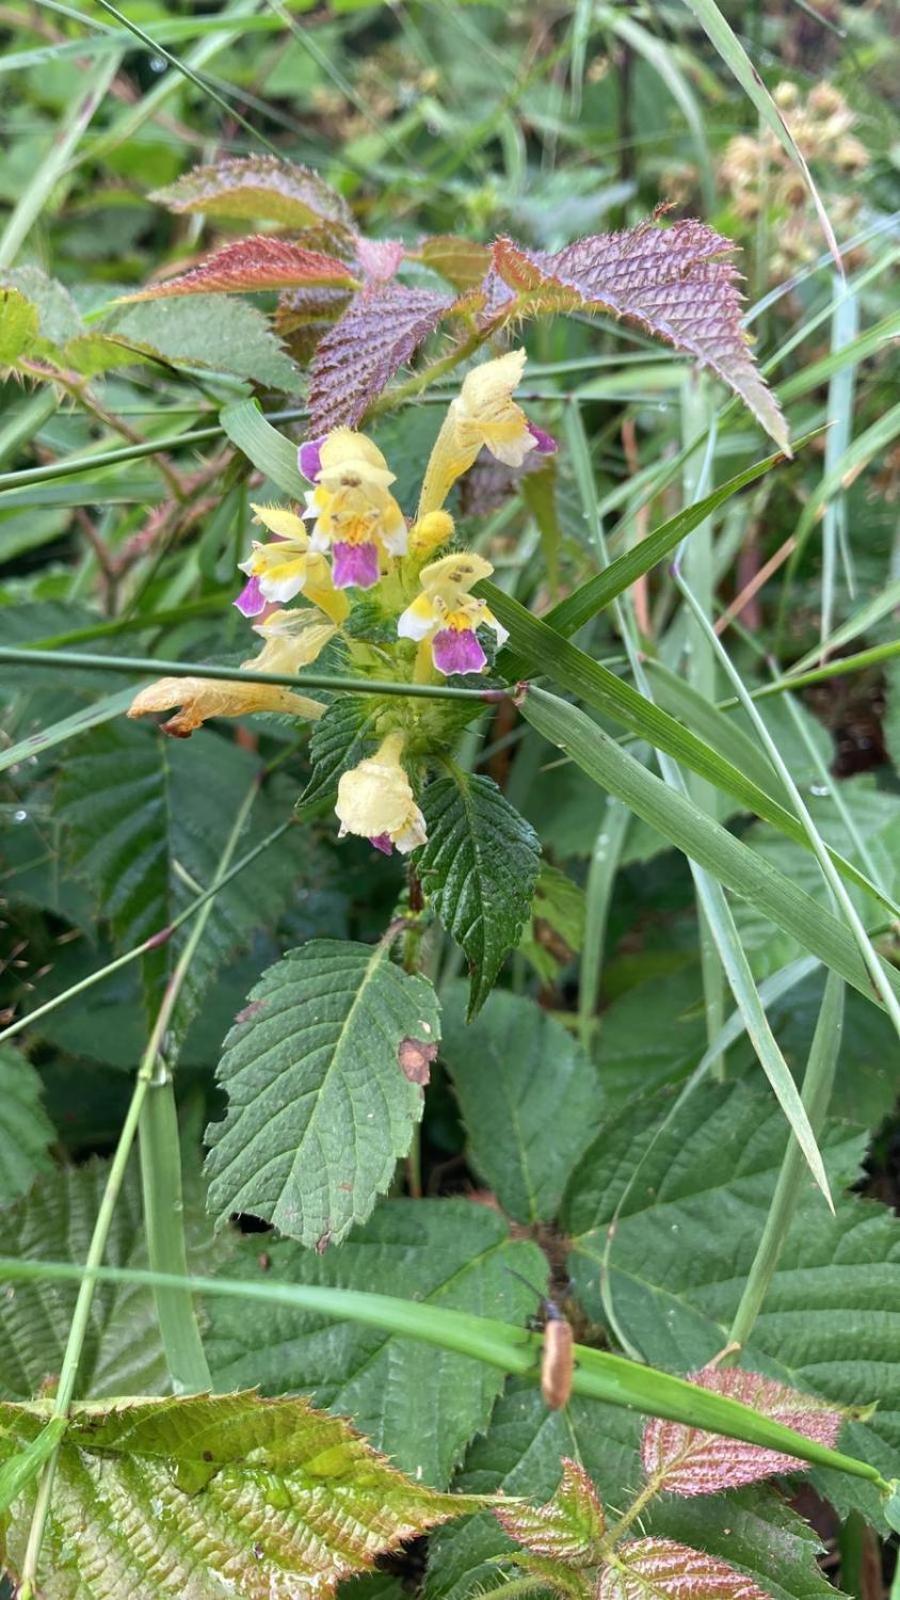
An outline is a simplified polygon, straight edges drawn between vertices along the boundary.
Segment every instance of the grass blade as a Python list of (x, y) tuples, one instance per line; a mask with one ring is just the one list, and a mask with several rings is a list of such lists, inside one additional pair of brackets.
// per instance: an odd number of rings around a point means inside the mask
[(807, 162), (757, 70), (714, 0), (686, 0), (705, 33), (760, 115), (799, 169), (814, 204), (823, 233), (838, 271), (843, 275), (841, 256), (832, 228)]
[[(531, 686), (522, 698), (522, 714), (551, 744), (565, 752), (607, 792), (614, 795), (727, 888), (751, 901), (761, 913), (794, 937), (808, 952), (840, 975), (870, 1001), (877, 1004), (869, 974), (850, 933), (834, 915), (683, 796), (671, 791), (604, 732), (586, 713), (546, 691)], [(895, 996), (900, 996), (900, 974), (882, 963), (882, 970)]]

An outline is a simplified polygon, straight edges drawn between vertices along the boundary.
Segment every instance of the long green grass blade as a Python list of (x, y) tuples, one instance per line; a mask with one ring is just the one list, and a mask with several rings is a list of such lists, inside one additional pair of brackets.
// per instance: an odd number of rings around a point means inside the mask
[(715, 48), (766, 124), (773, 132), (801, 173), (814, 204), (829, 250), (839, 271), (843, 272), (841, 257), (832, 227), (807, 162), (758, 72), (731, 27), (714, 0), (685, 0)]
[[(669, 789), (605, 733), (586, 713), (542, 689), (531, 687), (522, 698), (522, 715), (553, 745), (562, 750), (607, 792), (615, 795), (679, 849), (710, 872), (725, 887), (749, 900), (761, 913), (792, 936), (806, 950), (835, 971), (873, 1003), (877, 1003), (868, 971), (850, 933), (836, 917), (749, 847), (696, 808), (689, 800)], [(900, 996), (900, 972), (881, 964), (894, 995)]]
[[(497, 1320), (381, 1294), (312, 1285), (247, 1282), (232, 1278), (184, 1277), (138, 1269), (93, 1267), (88, 1271), (76, 1265), (0, 1258), (0, 1281), (73, 1281), (89, 1276), (100, 1282), (122, 1282), (158, 1288), (189, 1288), (194, 1294), (228, 1296), (264, 1305), (280, 1305), (379, 1328), (473, 1357), (490, 1365), (537, 1380), (542, 1336)], [(688, 1381), (609, 1353), (575, 1344), (573, 1391), (602, 1401), (747, 1441), (874, 1482), (885, 1494), (890, 1487), (873, 1466), (814, 1441), (732, 1399), (700, 1388)]]
[[(573, 644), (492, 583), (483, 583), (478, 588), (509, 632), (512, 648), (529, 663), (531, 670), (548, 675), (557, 684), (655, 747), (678, 760), (797, 842), (808, 848), (808, 837), (796, 817), (711, 746)], [(852, 864), (835, 851), (829, 852), (842, 876), (875, 897), (894, 916), (896, 905)]]
[(302, 498), (311, 485), (300, 475), (297, 463), (297, 449), (263, 417), (256, 402), (252, 400), (243, 400), (231, 404), (223, 409), (220, 418), (225, 433), (250, 461), (284, 492), (296, 500)]
[(133, 698), (133, 689), (126, 689), (95, 702), (88, 707), (28, 736), (0, 752), (0, 772), (10, 769), (23, 761), (40, 755), (52, 747), (121, 715), (127, 708)]

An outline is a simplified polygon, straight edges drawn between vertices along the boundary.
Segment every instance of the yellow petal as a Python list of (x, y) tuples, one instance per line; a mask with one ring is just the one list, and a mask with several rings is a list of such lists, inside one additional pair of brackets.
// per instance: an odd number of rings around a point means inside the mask
[(494, 569), (491, 563), (475, 552), (465, 551), (445, 556), (423, 568), (420, 577), (425, 592), (444, 592), (447, 588), (467, 593), (477, 582), (490, 576)]
[(242, 669), (289, 675), (316, 660), (337, 630), (335, 624), (322, 615), (319, 610), (311, 607), (292, 611), (280, 610), (271, 614), (263, 623), (256, 625), (255, 630), (266, 641), (258, 657), (242, 662)]
[(338, 428), (327, 435), (320, 448), (320, 469), (317, 482), (331, 491), (346, 486), (367, 485), (385, 489), (396, 479), (379, 448), (364, 435), (347, 428)]
[(525, 349), (518, 349), (471, 369), (464, 380), (461, 388), (458, 405), (460, 411), (467, 416), (489, 418), (495, 414), (498, 408), (505, 406), (521, 380), (527, 357)]
[(302, 543), (306, 543), (307, 533), (301, 518), (287, 508), (250, 503), (255, 516), (255, 521), (283, 539), (290, 539)]

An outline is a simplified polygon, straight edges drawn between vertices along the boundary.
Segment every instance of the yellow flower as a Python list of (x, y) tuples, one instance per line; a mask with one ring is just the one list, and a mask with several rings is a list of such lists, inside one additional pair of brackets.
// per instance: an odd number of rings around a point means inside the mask
[(233, 717), (260, 711), (287, 713), (309, 720), (317, 720), (325, 710), (324, 705), (276, 685), (243, 684), (238, 680), (219, 680), (190, 677), (169, 677), (159, 680), (138, 693), (127, 714), (132, 718), (181, 706), (179, 713), (161, 725), (163, 732), (179, 738), (189, 737), (205, 720), (214, 717)]
[(391, 854), (394, 847), (404, 854), (427, 842), (425, 823), (407, 774), (399, 759), (406, 741), (403, 732), (395, 731), (388, 734), (373, 757), (364, 759), (353, 769), (343, 774), (339, 782), (335, 810), (340, 822), (339, 837), (352, 834), (364, 837), (385, 854)]
[(265, 640), (264, 647), (257, 657), (241, 664), (243, 669), (257, 672), (287, 675), (295, 673), (302, 667), (315, 661), (337, 630), (337, 626), (314, 607), (293, 610), (279, 610), (272, 613), (261, 623), (255, 625), (253, 630)]
[(422, 569), (421, 575), (422, 591), (398, 619), (398, 635), (423, 644), (430, 640), (432, 665), (443, 675), (484, 671), (488, 658), (475, 632), (483, 624), (493, 629), (499, 647), (509, 636), (485, 602), (469, 594), (473, 585), (493, 572), (490, 562), (471, 551), (443, 557)]
[(350, 587), (369, 588), (378, 582), (387, 557), (405, 555), (408, 547), (407, 523), (388, 487), (394, 480), (383, 455), (370, 439), (345, 427), (328, 434), (310, 455), (309, 466), (317, 485), (308, 495), (305, 517), (314, 521), (309, 550), (332, 553), (332, 580), (338, 590)]
[(499, 460), (510, 467), (520, 467), (531, 450), (551, 453), (556, 445), (550, 436), (532, 425), (511, 396), (520, 381), (526, 360), (526, 352), (520, 349), (475, 367), (464, 379), (459, 396), (452, 401), (428, 462), (417, 515), (419, 519), (441, 507), (456, 479), (472, 465), (484, 446)]
[(443, 545), (449, 542), (454, 532), (454, 520), (446, 511), (438, 510), (428, 513), (412, 526), (409, 537), (410, 555), (419, 560), (423, 560)]
[(321, 551), (315, 550), (301, 518), (286, 508), (253, 504), (256, 521), (277, 535), (276, 543), (253, 542), (251, 555), (238, 567), (248, 575), (249, 581), (234, 603), (245, 616), (257, 616), (268, 603), (288, 601), (302, 592), (337, 622), (343, 620), (348, 610), (346, 599), (335, 592), (328, 563)]

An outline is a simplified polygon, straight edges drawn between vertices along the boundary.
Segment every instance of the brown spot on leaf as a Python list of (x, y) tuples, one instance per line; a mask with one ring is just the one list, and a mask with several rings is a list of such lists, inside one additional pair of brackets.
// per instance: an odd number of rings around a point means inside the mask
[(438, 1048), (436, 1042), (428, 1042), (406, 1037), (401, 1041), (398, 1051), (398, 1061), (402, 1072), (409, 1082), (425, 1087), (430, 1081), (430, 1067), (436, 1058)]
[(321, 1235), (317, 1241), (315, 1247), (316, 1254), (324, 1255), (331, 1242), (332, 1234), (330, 1229), (326, 1229)]
[(257, 1016), (264, 1009), (266, 1001), (262, 1000), (251, 1001), (246, 1007), (237, 1013), (234, 1020), (237, 1025), (251, 1020)]

